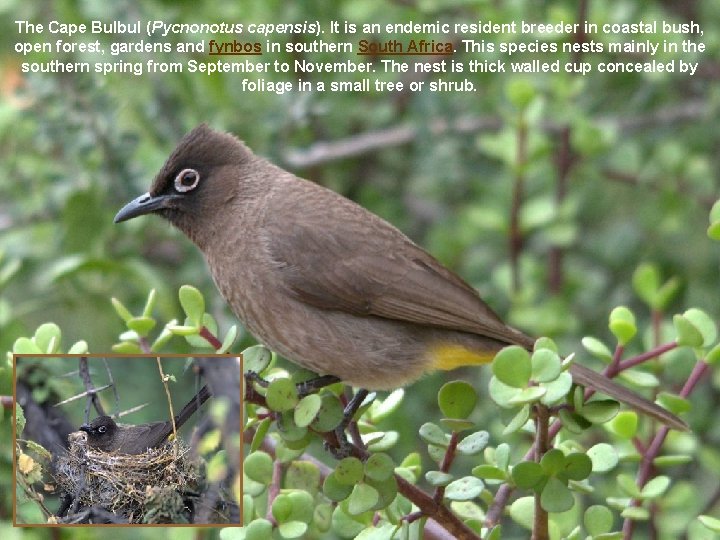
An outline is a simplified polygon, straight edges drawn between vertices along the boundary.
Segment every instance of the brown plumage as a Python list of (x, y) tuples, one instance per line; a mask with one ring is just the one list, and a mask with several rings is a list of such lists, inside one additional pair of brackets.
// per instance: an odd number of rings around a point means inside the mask
[[(372, 389), (391, 389), (410, 383), (429, 371), (487, 362), (505, 345), (518, 344), (531, 350), (534, 340), (505, 324), (482, 300), (475, 290), (392, 225), (335, 192), (295, 176), (254, 155), (238, 138), (201, 125), (185, 136), (160, 170), (149, 192), (126, 205), (115, 218), (116, 223), (147, 213), (160, 214), (184, 232), (203, 251), (217, 286), (238, 317), (259, 340), (287, 358), (318, 373), (334, 375), (355, 386)], [(578, 383), (596, 388), (676, 428), (684, 428), (682, 421), (658, 406), (587, 368), (573, 365), (571, 372)]]
[[(84, 424), (78, 429), (87, 433), (89, 447), (106, 452), (115, 452), (134, 455), (143, 453), (149, 448), (155, 448), (163, 444), (173, 432), (173, 424), (171, 420), (134, 425), (117, 424), (111, 417), (103, 415), (96, 418), (88, 424)], [(180, 428), (211, 395), (206, 385), (194, 396), (175, 417), (174, 421), (176, 430)]]

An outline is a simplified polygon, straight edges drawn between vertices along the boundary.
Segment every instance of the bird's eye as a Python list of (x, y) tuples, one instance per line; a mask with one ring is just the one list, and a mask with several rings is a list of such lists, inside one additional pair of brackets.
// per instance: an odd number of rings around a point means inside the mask
[(197, 170), (188, 168), (179, 172), (175, 178), (174, 183), (175, 189), (179, 192), (183, 193), (194, 189), (197, 185), (200, 179), (200, 175)]
[(97, 428), (98, 433), (105, 433), (107, 430), (108, 429), (104, 426), (101, 426)]

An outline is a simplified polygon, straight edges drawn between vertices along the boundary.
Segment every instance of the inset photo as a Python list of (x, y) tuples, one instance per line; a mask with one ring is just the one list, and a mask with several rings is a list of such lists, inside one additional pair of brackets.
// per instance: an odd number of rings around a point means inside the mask
[(240, 359), (226, 355), (193, 356), (173, 355), (142, 356), (124, 355), (14, 355), (15, 409), (14, 453), (15, 487), (13, 514), (15, 526), (104, 524), (109, 525), (227, 525), (240, 524), (242, 491)]

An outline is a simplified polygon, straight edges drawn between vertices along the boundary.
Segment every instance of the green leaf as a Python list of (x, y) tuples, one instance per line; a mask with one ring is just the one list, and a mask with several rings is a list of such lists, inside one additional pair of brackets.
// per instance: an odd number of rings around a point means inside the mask
[(632, 279), (633, 287), (637, 295), (651, 308), (656, 309), (657, 294), (660, 287), (660, 274), (658, 269), (654, 264), (645, 263), (638, 266), (635, 271)]
[(559, 479), (566, 480), (582, 481), (589, 477), (592, 471), (592, 462), (590, 457), (583, 453), (579, 452), (572, 452), (565, 457), (563, 468), (558, 475)]
[(521, 390), (515, 396), (509, 400), (509, 403), (513, 405), (522, 405), (537, 402), (546, 394), (547, 390), (544, 386), (531, 386), (533, 387), (528, 387)]
[(259, 449), (264, 441), (264, 438), (268, 431), (272, 422), (271, 418), (267, 417), (260, 422), (257, 427), (251, 443), (250, 450), (251, 453)]
[(605, 506), (599, 505), (593, 505), (586, 509), (584, 516), (584, 524), (588, 534), (594, 537), (611, 532), (613, 525), (613, 516), (611, 510)]
[(309, 394), (300, 400), (294, 412), (294, 420), (297, 425), (303, 427), (308, 426), (316, 417), (321, 407), (322, 401), (321, 397), (316, 394)]
[(549, 478), (541, 493), (540, 501), (542, 508), (548, 512), (564, 512), (572, 508), (574, 504), (574, 497), (568, 487), (562, 482), (556, 478)]
[(111, 298), (111, 302), (116, 312), (122, 320), (126, 323), (134, 317), (130, 312), (124, 305), (121, 301), (114, 297)]
[(454, 475), (448, 473), (444, 473), (439, 471), (429, 471), (424, 475), (429, 484), (434, 487), (440, 487), (447, 486), (450, 482), (454, 480)]
[(272, 410), (280, 412), (292, 409), (297, 405), (299, 400), (297, 390), (293, 381), (288, 378), (279, 378), (270, 382), (267, 388), (266, 399), (268, 407)]
[(379, 452), (371, 455), (365, 463), (364, 467), (365, 475), (370, 479), (376, 481), (382, 481), (386, 480), (392, 476), (395, 468), (395, 464), (391, 457), (388, 454)]
[(526, 424), (529, 419), (530, 415), (530, 405), (524, 405), (512, 419), (505, 428), (502, 433), (504, 437), (518, 431)]
[(301, 521), (294, 520), (278, 524), (278, 532), (282, 538), (291, 539), (300, 538), (304, 536), (308, 528), (308, 524)]
[(711, 531), (720, 534), (720, 519), (715, 518), (707, 515), (701, 515), (697, 518), (703, 525)]
[(602, 424), (608, 422), (617, 415), (620, 407), (620, 405), (617, 401), (610, 399), (599, 399), (591, 401), (585, 403), (582, 408), (580, 414), (589, 421), (596, 424)]
[(489, 441), (489, 433), (485, 431), (478, 431), (467, 436), (461, 441), (458, 443), (457, 448), (458, 453), (465, 455), (475, 455), (483, 451), (486, 447)]
[(624, 509), (621, 513), (621, 517), (628, 519), (639, 521), (646, 521), (649, 517), (649, 511), (647, 508), (631, 506)]
[(318, 432), (326, 432), (331, 431), (337, 427), (343, 419), (344, 411), (343, 405), (335, 394), (323, 393), (321, 397), (322, 403), (315, 419), (311, 424), (311, 427)]
[(624, 380), (642, 388), (654, 388), (658, 387), (660, 383), (657, 377), (652, 373), (638, 369), (629, 369), (621, 372), (620, 377)]
[(497, 466), (501, 469), (507, 471), (508, 469), (510, 458), (510, 446), (506, 443), (502, 443), (496, 447), (494, 453), (494, 461)]
[(36, 331), (33, 340), (38, 348), (44, 353), (50, 354), (58, 351), (61, 343), (61, 329), (54, 323), (44, 323), (39, 326)]
[(533, 496), (528, 496), (524, 497), (521, 497), (515, 500), (510, 506), (510, 515), (515, 522), (528, 530), (532, 530), (533, 528), (535, 509), (535, 501)]
[(485, 464), (474, 467), (472, 470), (472, 474), (482, 479), (487, 480), (498, 480), (502, 481), (506, 480), (507, 476), (505, 472), (497, 467), (486, 464)]
[(589, 428), (592, 424), (583, 417), (575, 412), (564, 409), (559, 409), (558, 415), (563, 424), (564, 428), (573, 433), (578, 434)]
[(522, 390), (507, 385), (501, 382), (497, 377), (492, 376), (488, 386), (489, 395), (494, 402), (501, 407), (506, 408), (512, 408), (516, 406), (510, 403), (510, 400), (518, 394)]
[(711, 240), (720, 241), (720, 221), (716, 221), (710, 225), (707, 230), (707, 235)]
[(620, 306), (613, 309), (610, 315), (609, 323), (609, 327), (611, 331), (615, 336), (619, 344), (624, 346), (634, 337), (637, 332), (637, 328), (634, 314), (626, 307)]
[(266, 519), (259, 518), (252, 521), (244, 527), (245, 531), (245, 540), (265, 540), (272, 537), (272, 524)]
[(251, 371), (260, 375), (269, 366), (272, 359), (272, 355), (271, 351), (262, 345), (254, 345), (242, 351), (243, 363), (243, 368), (245, 372)]
[(709, 219), (711, 223), (718, 221), (720, 221), (720, 199), (715, 202), (711, 208), (709, 215)]
[(525, 388), (528, 384), (530, 380), (532, 370), (532, 366), (530, 354), (522, 347), (513, 345), (503, 348), (495, 357), (492, 363), (492, 370), (494, 375), (503, 383), (514, 388)]
[(562, 371), (554, 381), (542, 383), (542, 387), (546, 388), (546, 393), (541, 399), (541, 403), (550, 406), (557, 404), (561, 400), (565, 399), (571, 389), (573, 384), (572, 375), (566, 371)]
[(442, 386), (438, 394), (438, 404), (444, 416), (448, 418), (459, 419), (465, 419), (470, 416), (474, 409), (478, 399), (477, 393), (471, 385), (464, 381), (454, 381), (446, 383)]
[(509, 81), (505, 87), (505, 94), (509, 102), (518, 109), (525, 109), (532, 101), (536, 95), (536, 85), (528, 78), (521, 78), (515, 77), (509, 79)]
[(563, 468), (565, 460), (565, 456), (561, 450), (556, 448), (551, 449), (543, 455), (540, 461), (540, 465), (543, 471), (549, 476), (556, 476)]
[(393, 431), (382, 432), (382, 436), (378, 438), (376, 432), (373, 442), (367, 443), (369, 452), (377, 452), (386, 451), (395, 446), (399, 438), (399, 432)]
[(533, 489), (547, 479), (547, 476), (540, 464), (532, 461), (523, 461), (514, 466), (511, 473), (512, 479), (516, 486), (522, 489)]
[[(301, 489), (289, 490), (288, 497), (291, 503), (291, 507), (292, 511), (289, 519), (308, 524), (313, 520), (314, 506), (315, 506), (314, 497), (311, 493)], [(318, 472), (318, 480), (319, 478), (319, 470)]]
[(336, 480), (341, 484), (354, 485), (360, 482), (363, 478), (364, 474), (364, 470), (362, 462), (358, 458), (352, 457), (348, 457), (341, 460), (336, 467), (334, 472)]
[(644, 499), (654, 499), (663, 495), (667, 491), (671, 481), (669, 477), (661, 475), (649, 480), (641, 490), (641, 497)]
[(19, 354), (43, 354), (43, 351), (30, 339), (26, 337), (19, 337), (14, 343), (12, 349), (14, 353)]
[[(313, 506), (313, 496), (317, 493), (320, 483), (321, 475), (319, 467), (314, 463), (306, 461), (297, 460), (290, 463), (286, 471), (284, 483), (284, 488), (299, 490), (298, 493), (309, 495), (310, 505), (310, 514), (312, 514)], [(294, 496), (291, 491), (291, 500), (295, 501), (300, 496)]]
[(709, 216), (710, 224), (707, 233), (710, 238), (714, 240), (720, 240), (720, 199), (714, 203), (711, 209)]
[(638, 499), (641, 498), (641, 494), (640, 490), (637, 485), (635, 479), (631, 476), (627, 474), (619, 474), (617, 477), (617, 481), (619, 486), (623, 492), (632, 498)]
[(669, 304), (679, 292), (681, 288), (681, 283), (679, 279), (674, 277), (664, 283), (660, 288), (657, 296), (656, 309), (665, 310)]
[(607, 427), (614, 433), (620, 437), (626, 439), (632, 439), (637, 432), (638, 422), (638, 415), (633, 411), (621, 411), (610, 421)]
[(659, 456), (653, 460), (653, 465), (659, 468), (662, 467), (674, 467), (687, 464), (693, 462), (693, 457), (689, 455), (666, 455), (664, 456)]
[(203, 317), (205, 310), (205, 302), (202, 293), (197, 289), (189, 285), (182, 285), (179, 290), (179, 299), (182, 307), (186, 315), (190, 320), (192, 324), (198, 327), (202, 326)]
[(265, 485), (269, 485), (272, 480), (273, 470), (273, 461), (271, 456), (265, 452), (261, 451), (251, 452), (245, 459), (243, 466), (243, 471), (250, 479)]
[(143, 310), (142, 317), (151, 317), (156, 302), (157, 296), (157, 292), (154, 288), (150, 290)]
[(375, 400), (372, 405), (370, 411), (371, 417), (373, 421), (378, 422), (390, 416), (401, 404), (404, 397), (404, 391), (402, 388), (398, 388), (389, 394), (383, 401)]
[(272, 503), (271, 511), (273, 516), (278, 523), (286, 522), (289, 519), (292, 512), (292, 504), (287, 494), (279, 493)]
[(708, 314), (701, 310), (696, 308), (691, 308), (683, 313), (683, 317), (690, 321), (693, 325), (701, 334), (703, 338), (702, 346), (709, 347), (715, 343), (717, 339), (717, 324), (712, 320)]
[(583, 337), (581, 342), (585, 349), (594, 356), (608, 363), (612, 360), (612, 354), (606, 345), (596, 338), (592, 337)]
[(338, 481), (334, 472), (326, 477), (323, 483), (323, 492), (328, 499), (338, 502), (347, 498), (352, 493), (352, 485), (344, 484)]
[(139, 345), (137, 343), (126, 341), (112, 345), (111, 349), (113, 352), (121, 354), (139, 354), (143, 352)]
[(532, 369), (532, 373), (531, 378), (538, 382), (544, 383), (553, 381), (557, 379), (561, 372), (561, 361), (559, 355), (554, 351), (547, 349), (539, 349), (533, 353), (531, 357)]
[(179, 325), (167, 325), (168, 330), (174, 335), (185, 336), (190, 336), (197, 335), (200, 329), (200, 328), (195, 326)]
[(232, 325), (226, 334), (221, 346), (216, 352), (219, 354), (223, 354), (228, 352), (234, 343), (236, 339), (238, 331), (237, 325)]
[(71, 346), (69, 350), (68, 349), (68, 354), (83, 354), (87, 353), (89, 349), (86, 341), (80, 340)]
[(428, 422), (423, 424), (419, 430), (419, 434), (424, 441), (430, 444), (447, 448), (450, 441), (450, 435), (444, 432), (440, 427), (432, 423)]
[(166, 325), (159, 334), (151, 346), (151, 351), (155, 352), (161, 349), (166, 343), (172, 339), (173, 334), (168, 327), (173, 326), (178, 322), (176, 320), (172, 320), (166, 324)]
[(447, 485), (445, 492), (445, 497), (450, 500), (455, 501), (466, 501), (471, 500), (479, 496), (482, 492), (484, 488), (484, 483), (479, 478), (472, 476), (467, 476), (453, 481)]
[(364, 481), (378, 492), (379, 498), (377, 503), (373, 506), (372, 510), (375, 511), (381, 510), (388, 507), (396, 498), (398, 491), (398, 486), (395, 477), (391, 475), (387, 478), (383, 480), (374, 480), (371, 478), (366, 476)]
[(613, 469), (618, 464), (619, 458), (617, 452), (614, 447), (606, 443), (598, 443), (592, 447), (586, 452), (592, 463), (592, 468), (593, 472), (606, 472)]
[(472, 429), (476, 427), (474, 422), (467, 420), (463, 420), (451, 418), (441, 418), (440, 423), (451, 431), (460, 432)]
[(372, 509), (377, 503), (379, 499), (379, 495), (376, 489), (365, 483), (359, 483), (354, 486), (348, 501), (348, 512), (352, 515), (358, 515)]
[(695, 326), (696, 325), (684, 316), (680, 315), (673, 315), (673, 322), (677, 335), (677, 341), (680, 346), (701, 347), (704, 341), (704, 338), (700, 330)]
[(705, 360), (709, 365), (714, 366), (720, 364), (720, 344), (718, 344), (709, 351), (706, 356)]
[(656, 399), (659, 404), (673, 413), (677, 415), (691, 411), (691, 405), (690, 401), (675, 394), (667, 392), (660, 392)]
[(155, 319), (148, 317), (134, 317), (127, 321), (126, 322), (127, 326), (130, 330), (134, 331), (141, 337), (146, 337), (154, 327), (155, 327), (156, 323)]

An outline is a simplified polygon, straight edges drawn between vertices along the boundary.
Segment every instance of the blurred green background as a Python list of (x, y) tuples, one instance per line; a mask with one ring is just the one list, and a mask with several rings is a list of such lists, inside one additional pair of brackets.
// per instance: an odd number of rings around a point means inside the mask
[[(0, 2), (0, 155), (5, 173), (0, 176), (0, 350), (10, 350), (17, 337), (31, 335), (39, 324), (52, 320), (62, 327), (64, 347), (84, 338), (93, 352), (108, 352), (123, 328), (108, 299), (115, 296), (137, 313), (151, 288), (159, 290), (156, 314), (161, 321), (180, 316), (176, 289), (185, 282), (202, 289), (222, 330), (236, 322), (216, 291), (199, 253), (183, 236), (159, 219), (145, 218), (114, 226), (111, 218), (126, 201), (145, 191), (179, 137), (200, 122), (233, 132), (258, 153), (293, 172), (338, 191), (386, 218), (473, 284), (499, 313), (527, 332), (556, 337), (565, 353), (580, 349), (579, 338), (590, 333), (607, 339), (607, 313), (618, 304), (629, 305), (646, 326), (650, 315), (632, 290), (632, 274), (642, 261), (655, 264), (664, 280), (676, 276), (680, 288), (668, 312), (696, 306), (718, 316), (718, 250), (705, 235), (708, 211), (718, 195), (720, 136), (717, 128), (720, 99), (720, 13), (712, 0), (575, 2), (568, 0), (487, 2), (470, 0), (255, 2), (93, 2), (68, 0), (25, 2)], [(480, 90), (473, 93), (244, 93), (238, 90), (238, 75), (162, 74), (100, 76), (67, 74), (29, 76), (20, 72), (22, 58), (12, 52), (17, 37), (15, 20), (72, 22), (158, 20), (169, 22), (375, 22), (574, 21), (582, 18), (598, 23), (644, 20), (695, 21), (703, 25), (706, 53), (680, 57), (700, 64), (695, 77), (672, 74), (537, 74), (530, 76), (486, 74), (441, 74), (445, 80), (471, 79)], [(405, 454), (415, 446), (417, 428), (425, 414), (436, 415), (434, 395), (447, 375), (428, 377), (412, 387), (402, 415), (395, 418)], [(11, 473), (8, 413), (3, 419), (0, 518), (10, 520)], [(694, 396), (696, 419), (718, 408), (717, 383)], [(720, 442), (720, 426), (700, 420), (702, 445), (708, 449)], [(342, 61), (339, 54), (281, 54), (278, 60)], [(353, 80), (364, 75), (307, 74), (307, 81)], [(2, 538), (50, 536), (44, 531), (11, 531), (0, 526)], [(636, 55), (613, 56), (583, 56), (587, 62), (642, 59)], [(689, 359), (678, 353), (677, 381), (687, 374)], [(467, 372), (463, 375), (485, 388), (487, 373)], [(479, 411), (479, 419), (492, 426), (494, 407)], [(685, 36), (643, 35), (641, 39), (679, 41)], [(96, 36), (105, 44), (138, 36)], [(262, 74), (265, 79), (295, 81), (295, 76)], [(178, 353), (188, 348), (175, 339), (168, 348)], [(192, 531), (174, 530), (171, 537), (191, 537)], [(149, 56), (131, 53), (124, 60), (143, 61)], [(72, 532), (73, 536), (95, 537), (94, 530)], [(177, 60), (172, 53), (153, 55), (158, 60)], [(36, 54), (32, 61), (47, 61), (54, 57)], [(718, 470), (703, 481), (718, 483)], [(588, 37), (604, 43), (613, 38), (598, 35)], [(335, 39), (357, 42), (361, 34)], [(10, 394), (7, 375), (0, 393)], [(237, 350), (253, 341), (245, 334)], [(572, 62), (570, 54), (550, 57)], [(557, 36), (524, 37), (552, 41)], [(513, 192), (522, 196), (513, 207)]]

